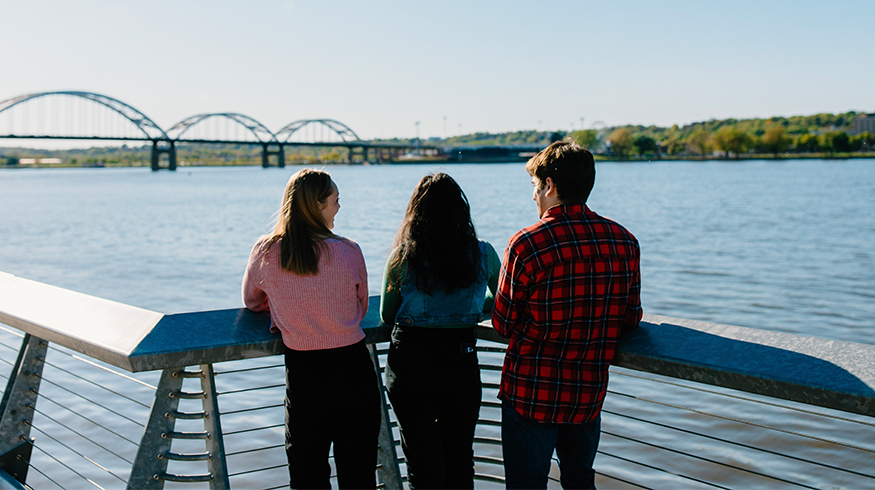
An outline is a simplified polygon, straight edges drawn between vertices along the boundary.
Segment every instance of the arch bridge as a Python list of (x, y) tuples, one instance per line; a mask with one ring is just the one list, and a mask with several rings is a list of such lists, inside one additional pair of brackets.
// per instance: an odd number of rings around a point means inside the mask
[(362, 140), (348, 125), (332, 119), (300, 119), (287, 124), (275, 133), (254, 118), (238, 113), (212, 113), (195, 115), (184, 119), (165, 131), (141, 111), (117, 99), (102, 94), (80, 91), (55, 91), (21, 95), (0, 102), (0, 138), (62, 140), (146, 141), (152, 143), (151, 166), (154, 171), (163, 168), (175, 170), (177, 145), (186, 143), (259, 145), (262, 149), (262, 167), (271, 166), (272, 156), (278, 167), (285, 167), (285, 146), (343, 147), (347, 149), (349, 161), (391, 161), (410, 149), (435, 149), (421, 145), (375, 144)]

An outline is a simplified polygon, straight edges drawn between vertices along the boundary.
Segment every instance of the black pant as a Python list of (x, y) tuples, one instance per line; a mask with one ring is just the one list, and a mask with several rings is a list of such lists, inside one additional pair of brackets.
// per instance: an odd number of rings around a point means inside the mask
[(366, 346), (364, 341), (346, 347), (312, 351), (296, 351), (287, 348), (285, 352), (286, 378), (286, 449), (289, 463), (290, 483), (292, 488), (330, 488), (329, 447), (334, 444), (334, 458), (339, 488), (375, 488), (375, 474), (381, 411), (376, 374)]
[(475, 346), (476, 339), (473, 328), (449, 329), (396, 326), (393, 332), (386, 367), (387, 388), (393, 409), (398, 420), (410, 487), (419, 489), (434, 488), (473, 488), (474, 465), (473, 460), (473, 439), (481, 402), (481, 382)]

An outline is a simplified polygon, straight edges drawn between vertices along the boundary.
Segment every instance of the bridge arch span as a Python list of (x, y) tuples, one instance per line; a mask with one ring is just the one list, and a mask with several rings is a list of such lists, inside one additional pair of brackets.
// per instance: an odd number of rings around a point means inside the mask
[[(276, 134), (276, 139), (282, 143), (291, 143), (293, 137), (300, 137), (305, 136), (306, 130), (302, 131), (306, 126), (315, 129), (326, 128), (343, 142), (349, 143), (362, 141), (359, 137), (353, 130), (343, 123), (332, 119), (301, 119), (288, 124), (281, 129)], [(310, 141), (313, 142), (319, 142), (321, 141)], [(324, 140), (322, 142), (329, 142)]]
[[(177, 141), (181, 140), (192, 141), (227, 140), (240, 138), (231, 138), (226, 134), (221, 136), (217, 134), (218, 128), (205, 128), (204, 136), (196, 136), (188, 131), (198, 126), (205, 127), (207, 121), (219, 122), (223, 120), (233, 122), (238, 127), (244, 128), (256, 141), (252, 143), (277, 143), (276, 136), (268, 128), (258, 121), (246, 115), (235, 113), (210, 113), (191, 116), (179, 122), (169, 129), (167, 133), (173, 140)], [(183, 138), (187, 133), (189, 137)]]
[(45, 92), (26, 94), (11, 98), (0, 102), (0, 113), (33, 100), (53, 96), (61, 96), (81, 98), (101, 105), (124, 117), (136, 126), (144, 135), (144, 139), (153, 140), (168, 140), (167, 134), (153, 121), (137, 109), (123, 102), (108, 96), (91, 92), (75, 91), (54, 91), (52, 92)]

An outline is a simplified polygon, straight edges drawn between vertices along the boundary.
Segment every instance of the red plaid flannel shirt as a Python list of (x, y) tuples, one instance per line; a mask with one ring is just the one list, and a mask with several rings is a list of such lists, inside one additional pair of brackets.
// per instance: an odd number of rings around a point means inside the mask
[(491, 322), (498, 333), (509, 338), (498, 397), (510, 401), (521, 415), (534, 420), (562, 423), (583, 423), (593, 420), (600, 412), (607, 388), (609, 367), (614, 357), (618, 337), (623, 329), (636, 327), (642, 316), (640, 297), (640, 250), (636, 238), (620, 225), (593, 212), (584, 205), (562, 205), (549, 208), (539, 222), (516, 233), (509, 241), (502, 268)]

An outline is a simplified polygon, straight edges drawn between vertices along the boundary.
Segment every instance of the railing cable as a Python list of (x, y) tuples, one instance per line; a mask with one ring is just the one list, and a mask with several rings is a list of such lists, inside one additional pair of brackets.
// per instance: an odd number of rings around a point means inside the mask
[[(75, 450), (65, 443), (52, 436), (38, 427), (31, 426), (36, 430), (47, 437), (49, 439), (62, 446), (71, 452), (91, 463), (102, 470), (116, 478), (123, 483), (127, 483), (128, 482), (107, 468), (81, 453)], [(120, 456), (119, 458), (131, 464), (133, 463)]]
[(225, 436), (243, 433), (265, 430), (281, 427), (284, 427), (285, 423), (281, 424), (278, 424), (248, 429), (239, 430), (235, 431), (225, 432), (222, 434)]
[[(41, 395), (42, 398), (53, 403), (59, 407), (67, 411), (116, 436), (130, 443), (135, 446), (139, 446), (139, 443), (130, 439), (119, 433), (107, 427), (96, 422), (76, 411), (59, 403), (46, 395)], [(137, 424), (140, 428), (145, 427), (141, 424)], [(125, 461), (131, 464), (133, 462), (125, 460)], [(38, 409), (34, 410), (41, 413)]]
[(139, 384), (152, 390), (157, 390), (157, 387), (120, 372), (84, 358), (78, 355), (55, 348), (55, 351), (69, 356), (75, 359), (115, 375)]
[(629, 377), (647, 381), (655, 382), (692, 390), (736, 399), (794, 411), (833, 419), (875, 427), (875, 423), (859, 420), (852, 419), (835, 415), (822, 413), (804, 409), (756, 399), (707, 389), (694, 386), (689, 386), (674, 382), (627, 373), (611, 371), (611, 374)]
[(235, 410), (224, 412), (220, 412), (221, 416), (238, 414), (242, 413), (267, 409), (284, 407), (284, 404), (274, 404), (276, 405), (271, 405), (242, 409)]
[[(80, 437), (85, 440), (89, 442), (124, 461), (129, 464), (133, 464), (133, 462), (115, 453), (108, 448), (94, 441), (88, 437), (75, 430), (51, 417), (37, 409), (35, 409), (35, 412), (38, 413), (49, 420), (66, 429)], [(35, 429), (40, 430), (35, 426), (33, 426)]]
[(151, 408), (150, 405), (140, 402), (140, 401), (123, 394), (110, 389), (84, 377), (71, 372), (52, 363), (46, 362), (45, 364), (54, 368), (60, 371), (82, 380), (94, 386), (98, 387), (111, 393), (126, 399), (135, 403), (145, 408)]
[(611, 436), (655, 448), (707, 462), (736, 470), (786, 483), (813, 490), (820, 490), (815, 487), (777, 477), (718, 461), (674, 449), (620, 435), (612, 432), (602, 430), (602, 434)]
[(244, 471), (235, 473), (231, 473), (227, 476), (233, 477), (246, 474), (250, 474), (258, 472), (271, 470), (289, 466), (286, 464), (277, 465), (268, 467), (249, 470)]
[(102, 490), (106, 490), (98, 484), (92, 480), (86, 477), (65, 463), (46, 451), (36, 444), (32, 444), (33, 448), (38, 450), (50, 458), (66, 468), (81, 478), (87, 481), (96, 487)]
[(629, 485), (647, 490), (654, 490), (654, 489), (617, 477), (609, 474), (598, 471), (596, 471), (596, 475), (601, 475), (602, 477), (617, 481)]
[(697, 482), (707, 486), (718, 488), (725, 490), (732, 490), (731, 488), (725, 487), (690, 476), (667, 470), (666, 469), (651, 465), (645, 463), (609, 453), (598, 449), (598, 453), (606, 456), (611, 457), (636, 465), (642, 466), (652, 470), (675, 476), (684, 479)]
[(809, 460), (784, 453), (729, 440), (706, 434), (699, 433), (689, 430), (629, 415), (626, 415), (607, 410), (602, 410), (602, 412), (620, 417), (637, 421), (701, 437), (744, 448), (762, 452), (830, 469), (845, 472), (859, 476), (870, 478), (875, 478), (875, 475), (871, 475), (827, 464)]
[(285, 384), (279, 384), (277, 385), (270, 385), (258, 387), (254, 387), (237, 390), (233, 390), (221, 392), (219, 392), (216, 394), (220, 396), (222, 395), (235, 394), (266, 389), (273, 389), (281, 387), (285, 387)]
[(276, 445), (263, 447), (244, 450), (228, 453), (227, 452), (226, 457), (230, 457), (243, 454), (257, 452), (267, 450), (279, 449), (285, 446), (285, 444), (278, 444)]
[(615, 395), (643, 401), (677, 409), (730, 421), (747, 425), (775, 431), (822, 442), (859, 450), (875, 454), (875, 450), (865, 448), (819, 437), (804, 434), (793, 431), (768, 426), (735, 418), (710, 413), (690, 408), (653, 400), (628, 394), (608, 390), (608, 393)]
[(217, 376), (226, 374), (230, 374), (246, 372), (277, 368), (284, 367), (284, 364), (275, 364), (277, 365), (262, 366), (224, 371), (215, 371), (214, 375)]
[[(38, 468), (29, 462), (27, 462), (29, 468), (34, 470), (49, 481), (54, 484), (58, 487), (64, 489), (64, 487), (62, 486), (49, 476)], [(33, 488), (25, 482), (25, 487), (30, 490), (33, 490)]]
[(145, 427), (145, 425), (132, 419), (131, 418), (112, 409), (94, 401), (89, 399), (84, 396), (74, 392), (71, 390), (54, 382), (49, 379), (43, 378), (43, 381), (84, 400), (107, 411), (126, 419), (136, 424), (141, 427)]
[[(0, 330), (2, 330), (19, 338), (23, 338), (24, 334), (20, 331), (16, 329), (11, 329), (2, 324), (0, 324)], [(4, 343), (0, 343), (1, 344), (13, 350), (17, 350), (17, 348), (13, 348)]]

